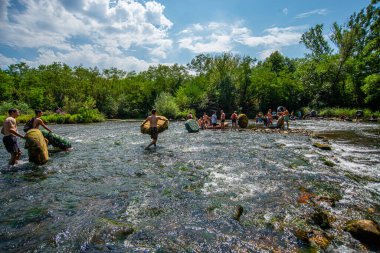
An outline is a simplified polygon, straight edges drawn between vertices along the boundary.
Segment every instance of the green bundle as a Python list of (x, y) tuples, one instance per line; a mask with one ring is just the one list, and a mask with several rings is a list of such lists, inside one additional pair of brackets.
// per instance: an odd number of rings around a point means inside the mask
[(56, 134), (45, 130), (43, 130), (41, 131), (44, 137), (48, 140), (49, 144), (50, 144), (54, 147), (61, 148), (59, 149), (65, 150), (72, 147), (70, 141), (67, 140), (59, 135)]

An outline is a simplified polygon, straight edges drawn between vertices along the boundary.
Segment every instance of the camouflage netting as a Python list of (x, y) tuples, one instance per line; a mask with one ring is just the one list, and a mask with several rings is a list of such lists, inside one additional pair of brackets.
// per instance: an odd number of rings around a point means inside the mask
[(185, 126), (188, 132), (190, 133), (199, 132), (199, 126), (196, 120), (192, 119), (190, 119), (185, 122)]
[[(157, 127), (158, 133), (160, 133), (168, 129), (169, 122), (166, 117), (160, 116), (163, 119), (158, 119), (157, 122)], [(142, 125), (140, 129), (142, 134), (150, 134), (150, 122), (148, 121), (143, 125)]]
[(70, 148), (71, 148), (71, 144), (70, 141), (67, 140), (59, 135), (56, 134), (45, 130), (41, 130), (41, 131), (43, 135), (53, 147), (55, 147), (59, 148), (63, 150)]
[(29, 161), (36, 164), (41, 165), (47, 162), (49, 158), (48, 154), (47, 145), (46, 141), (43, 135), (39, 129), (31, 129), (26, 133), (26, 137), (25, 148), (29, 150), (28, 151)]
[(240, 128), (247, 128), (248, 124), (248, 119), (247, 115), (243, 114), (240, 114), (238, 117), (238, 124)]

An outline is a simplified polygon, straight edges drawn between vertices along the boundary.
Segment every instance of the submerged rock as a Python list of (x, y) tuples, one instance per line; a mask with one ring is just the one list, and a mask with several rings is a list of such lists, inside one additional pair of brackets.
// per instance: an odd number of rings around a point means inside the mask
[(317, 225), (323, 229), (327, 229), (331, 227), (330, 222), (330, 218), (326, 211), (319, 209), (311, 216), (312, 221)]
[(346, 231), (350, 232), (352, 236), (373, 250), (380, 250), (380, 226), (375, 222), (371, 220), (352, 220), (347, 223), (345, 229)]
[(240, 220), (241, 215), (242, 215), (244, 210), (242, 206), (240, 205), (238, 205), (237, 207), (236, 205), (235, 212), (232, 218), (238, 221)]
[(320, 142), (316, 142), (312, 144), (314, 145), (312, 146), (319, 148), (323, 150), (330, 150), (332, 149), (330, 145), (329, 144), (319, 143)]
[(316, 248), (326, 249), (329, 245), (331, 240), (325, 233), (317, 230), (309, 230), (297, 229), (294, 233), (295, 236), (302, 241), (307, 243)]

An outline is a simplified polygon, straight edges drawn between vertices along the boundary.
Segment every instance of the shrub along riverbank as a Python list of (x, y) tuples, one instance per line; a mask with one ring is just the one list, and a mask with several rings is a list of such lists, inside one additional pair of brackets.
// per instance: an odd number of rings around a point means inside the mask
[[(42, 116), (43, 121), (48, 124), (54, 123), (57, 124), (69, 124), (86, 123), (90, 123), (101, 122), (105, 120), (104, 116), (98, 112), (86, 112), (82, 114), (64, 114), (48, 113)], [(23, 124), (25, 123), (33, 117), (36, 115), (32, 114), (24, 114), (26, 115), (21, 115), (17, 118), (17, 122)], [(0, 122), (3, 122), (6, 118), (8, 116), (2, 115), (0, 117)]]

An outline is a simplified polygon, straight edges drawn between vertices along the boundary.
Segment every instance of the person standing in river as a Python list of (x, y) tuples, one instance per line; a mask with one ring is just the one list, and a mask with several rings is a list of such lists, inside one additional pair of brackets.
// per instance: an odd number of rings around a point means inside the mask
[(156, 146), (156, 145), (158, 137), (157, 121), (160, 119), (163, 120), (168, 121), (167, 119), (159, 116), (156, 116), (156, 111), (154, 108), (152, 111), (152, 114), (146, 118), (146, 120), (140, 125), (143, 126), (148, 120), (150, 123), (150, 134), (152, 141), (145, 149), (148, 150), (153, 144), (155, 148)]
[(221, 110), (221, 118), (220, 116), (221, 122), (221, 128), (222, 130), (226, 127), (224, 127), (225, 121), (225, 114), (223, 110)]
[(216, 111), (214, 111), (211, 118), (212, 126), (213, 130), (217, 129), (216, 128), (217, 122), (217, 118)]
[(25, 124), (24, 131), (26, 132), (31, 129), (39, 129), (39, 126), (41, 126), (47, 130), (47, 131), (52, 132), (52, 130), (46, 126), (46, 125), (42, 119), (41, 118), (42, 114), (43, 114), (41, 110), (35, 110), (35, 117), (33, 118)]
[(234, 111), (234, 112), (231, 116), (231, 123), (232, 121), (231, 129), (237, 129), (237, 120), (238, 116), (236, 111)]
[[(284, 118), (284, 124), (286, 121), (287, 127), (287, 131), (289, 128), (289, 121), (290, 117), (289, 116), (289, 112), (287, 108), (285, 107), (284, 106), (284, 110), (283, 114)], [(283, 127), (284, 129), (285, 125), (285, 123)]]
[(18, 161), (21, 155), (21, 151), (18, 145), (17, 138), (17, 137), (24, 138), (26, 138), (24, 136), (18, 133), (17, 128), (16, 119), (20, 114), (19, 110), (13, 108), (8, 110), (9, 117), (4, 121), (3, 126), (0, 132), (4, 135), (3, 140), (4, 145), (6, 149), (11, 155), (11, 157), (9, 161), (9, 165), (12, 166), (18, 163)]

